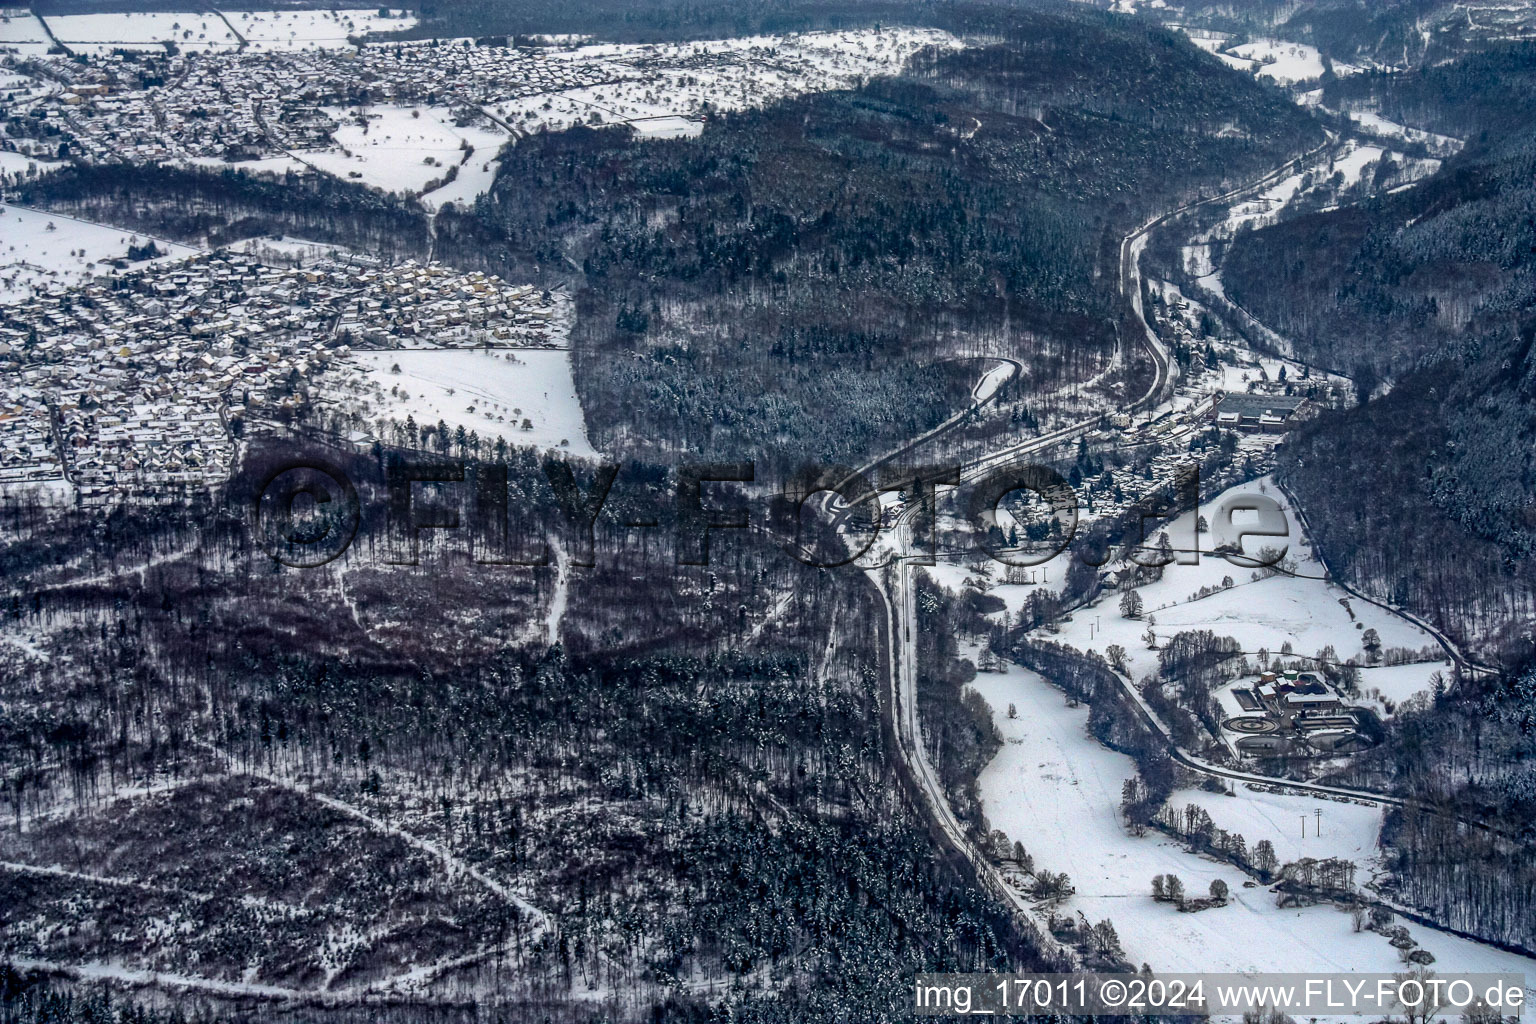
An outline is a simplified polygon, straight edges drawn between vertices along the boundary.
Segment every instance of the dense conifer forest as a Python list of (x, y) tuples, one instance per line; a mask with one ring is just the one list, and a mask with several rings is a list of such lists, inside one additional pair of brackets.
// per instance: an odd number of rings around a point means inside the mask
[[(952, 27), (999, 33), (995, 44), (919, 61), (904, 77), (713, 119), (699, 139), (651, 142), (610, 130), (580, 130), (531, 139), (509, 152), (494, 189), (472, 212), (439, 216), (437, 252), (443, 259), (477, 259), (527, 272), (579, 266), (584, 284), (576, 343), (584, 405), (597, 439), (656, 458), (681, 450), (773, 461), (850, 460), (933, 426), (962, 401), (972, 370), (934, 366), (936, 358), (1000, 354), (1022, 359), (1037, 394), (1090, 375), (1115, 346), (1121, 315), (1115, 277), (1119, 238), (1151, 210), (1271, 166), (1322, 137), (1317, 125), (1276, 92), (1216, 66), (1210, 57), (1163, 30), (1085, 12), (1057, 15), (985, 12), (952, 15)], [(1091, 62), (1099, 70), (1088, 78), (1070, 72)]]

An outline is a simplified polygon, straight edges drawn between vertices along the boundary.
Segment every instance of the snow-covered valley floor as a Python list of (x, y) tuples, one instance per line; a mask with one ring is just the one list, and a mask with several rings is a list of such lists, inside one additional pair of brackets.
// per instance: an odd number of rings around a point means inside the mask
[[(1083, 912), (1090, 920), (1112, 919), (1129, 959), (1161, 971), (1208, 972), (1241, 971), (1284, 972), (1401, 971), (1398, 953), (1381, 934), (1354, 931), (1350, 914), (1328, 905), (1281, 909), (1266, 886), (1244, 887), (1247, 877), (1235, 867), (1188, 851), (1185, 846), (1153, 831), (1138, 839), (1123, 827), (1118, 811), (1122, 783), (1136, 774), (1132, 759), (1098, 744), (1087, 732), (1088, 708), (1067, 706), (1065, 695), (1034, 672), (1012, 665), (1005, 672), (980, 674), (973, 685), (994, 711), (993, 720), (1006, 743), (980, 776), (981, 799), (990, 824), (1023, 844), (1039, 868), (1068, 872), (1076, 892), (1057, 913)], [(1196, 798), (1221, 822), (1243, 830), (1250, 846), (1267, 837), (1278, 852), (1322, 857), (1373, 844), (1379, 811), (1307, 797), (1258, 794), (1240, 787), (1232, 797), (1202, 793)], [(1415, 939), (1435, 956), (1436, 972), (1520, 972), (1536, 984), (1536, 961), (1416, 925), (1409, 928)], [(1188, 914), (1150, 898), (1151, 878), (1164, 872), (1178, 875), (1190, 893), (1204, 895), (1213, 879), (1225, 880), (1232, 894), (1228, 905)], [(1285, 830), (1318, 807), (1324, 809), (1324, 839), (1288, 838)], [(1170, 800), (1177, 807), (1190, 801), (1191, 795), (1180, 791)], [(1011, 703), (1019, 717), (1006, 717)]]

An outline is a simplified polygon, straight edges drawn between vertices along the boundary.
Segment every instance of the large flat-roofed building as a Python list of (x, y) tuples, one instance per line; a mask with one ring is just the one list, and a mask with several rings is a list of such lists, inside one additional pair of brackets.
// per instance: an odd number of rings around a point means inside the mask
[(1293, 396), (1228, 392), (1222, 395), (1212, 407), (1212, 420), (1217, 426), (1228, 429), (1274, 433), (1285, 432), (1293, 424), (1296, 414), (1308, 401), (1304, 397)]

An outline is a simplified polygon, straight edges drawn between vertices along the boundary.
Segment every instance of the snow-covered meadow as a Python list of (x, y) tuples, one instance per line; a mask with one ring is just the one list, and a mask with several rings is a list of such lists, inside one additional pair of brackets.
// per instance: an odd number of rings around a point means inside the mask
[(414, 26), (418, 19), (407, 11), (389, 10), (388, 16), (380, 16), (378, 8), (360, 9), (349, 8), (334, 10), (287, 10), (231, 11), (224, 13), (229, 23), (247, 43), (251, 52), (290, 51), (310, 49), (344, 48), (350, 45), (349, 38), (400, 30)]
[(1360, 110), (1348, 110), (1345, 114), (1367, 131), (1377, 136), (1426, 145), (1431, 153), (1439, 155), (1450, 155), (1460, 150), (1464, 144), (1461, 140), (1453, 137), (1404, 126), (1370, 111)]
[(1324, 72), (1324, 64), (1320, 52), (1312, 45), (1272, 39), (1262, 39), (1231, 48), (1228, 52), (1238, 58), (1251, 62), (1251, 68), (1258, 76), (1270, 78), (1282, 85), (1311, 81), (1321, 77)]
[[(1068, 706), (1063, 694), (1035, 673), (1010, 665), (1005, 672), (980, 674), (972, 685), (990, 706), (1004, 745), (979, 777), (980, 793), (988, 823), (1024, 845), (1038, 869), (1067, 872), (1076, 891), (1056, 912), (1112, 920), (1129, 960), (1162, 971), (1213, 972), (1236, 971), (1288, 972), (1401, 971), (1399, 952), (1380, 934), (1354, 931), (1350, 914), (1328, 905), (1282, 909), (1267, 887), (1252, 884), (1238, 868), (1195, 853), (1155, 831), (1136, 838), (1121, 823), (1118, 811), (1122, 783), (1136, 774), (1132, 759), (1099, 745), (1087, 732), (1088, 708)], [(1250, 848), (1263, 838), (1275, 844), (1277, 853), (1322, 857), (1350, 852), (1368, 876), (1365, 854), (1374, 849), (1379, 810), (1305, 797), (1280, 797), (1239, 787), (1234, 796), (1181, 791), (1171, 801), (1177, 808), (1194, 801), (1209, 809), (1218, 826), (1242, 830)], [(1536, 961), (1416, 925), (1409, 930), (1421, 946), (1434, 954), (1436, 971), (1521, 972), (1536, 983)], [(1215, 878), (1227, 883), (1230, 903), (1192, 914), (1150, 898), (1153, 875), (1175, 873), (1191, 894), (1203, 895)], [(1324, 837), (1299, 839), (1300, 818), (1323, 809)], [(1014, 719), (1005, 713), (1010, 703), (1018, 711)]]
[[(442, 107), (369, 106), (364, 108), (324, 108), (327, 114), (339, 123), (333, 149), (302, 154), (303, 161), (338, 178), (360, 180), (385, 191), (418, 194), (434, 182), (442, 183), (452, 167), (459, 167), (454, 180), (427, 194), (425, 200), (432, 208), (449, 201), (467, 204), (490, 187), (495, 175), (497, 154), (508, 138), (506, 132), (486, 121), (466, 126), (456, 125), (451, 111)], [(474, 150), (465, 161), (466, 145)]]
[(1281, 865), (1308, 857), (1316, 859), (1340, 858), (1364, 865), (1376, 857), (1383, 812), (1375, 805), (1322, 799), (1298, 794), (1266, 791), (1248, 783), (1233, 783), (1228, 795), (1194, 788), (1173, 791), (1166, 804), (1178, 811), (1191, 804), (1204, 808), (1217, 828), (1243, 835), (1250, 845), (1262, 839), (1270, 841)]
[(0, 182), (18, 181), (37, 176), (62, 165), (61, 161), (48, 160), (11, 152), (0, 152)]
[(373, 412), (380, 419), (404, 423), (409, 415), (421, 427), (444, 422), (451, 431), (461, 427), (490, 443), (503, 436), (510, 445), (556, 449), (587, 458), (596, 454), (587, 439), (581, 407), (577, 398), (567, 351), (518, 349), (413, 349), (356, 352), (349, 358), (362, 368), (379, 396)]
[[(78, 285), (93, 273), (106, 271), (98, 262), (125, 257), (130, 245), (149, 242), (145, 236), (52, 213), (44, 213), (12, 206), (0, 206), (0, 293), (0, 303), (20, 302), (36, 293)], [(195, 248), (155, 239), (155, 245), (164, 254), (160, 259), (180, 259), (198, 252)]]
[(52, 44), (42, 23), (34, 14), (26, 13), (0, 18), (0, 52), (12, 52), (21, 57), (30, 57), (45, 54)]
[(49, 16), (46, 22), (54, 34), (70, 51), (79, 54), (95, 54), (108, 53), (115, 49), (161, 49), (166, 42), (173, 42), (179, 49), (207, 51), (237, 49), (239, 42), (235, 33), (219, 14), (210, 12), (130, 12), (125, 13)]
[(646, 120), (667, 118), (667, 131), (694, 131), (677, 123), (677, 119), (695, 120), (709, 112), (721, 112), (761, 106), (791, 95), (851, 87), (868, 77), (896, 73), (917, 53), (927, 48), (958, 49), (964, 44), (950, 33), (930, 29), (890, 28), (841, 32), (819, 32), (667, 44), (605, 44), (580, 46), (550, 53), (550, 59), (610, 62), (622, 77), (614, 83), (498, 103), (495, 111), (526, 130), (559, 130), (578, 122), (597, 123), (638, 122), (637, 131), (656, 133)]
[[(1197, 565), (1167, 565), (1160, 580), (1137, 588), (1145, 609), (1140, 619), (1125, 618), (1118, 609), (1119, 592), (1108, 592), (1093, 605), (1076, 612), (1051, 639), (1084, 650), (1103, 652), (1113, 643), (1126, 649), (1129, 674), (1134, 680), (1157, 670), (1157, 651), (1148, 649), (1143, 637), (1149, 628), (1161, 639), (1183, 631), (1207, 629), (1236, 639), (1243, 651), (1279, 653), (1286, 644), (1298, 655), (1310, 656), (1330, 646), (1340, 661), (1354, 657), (1369, 664), (1362, 638), (1367, 630), (1375, 629), (1384, 648), (1439, 649), (1435, 638), (1411, 622), (1383, 608), (1357, 598), (1325, 579), (1325, 570), (1283, 493), (1268, 478), (1230, 489), (1170, 523), (1167, 530), (1175, 550), (1186, 550), (1194, 540), (1198, 516), (1214, 526), (1220, 521), (1217, 510), (1247, 494), (1276, 501), (1287, 514), (1289, 538), (1245, 537), (1242, 549), (1252, 555), (1267, 546), (1284, 547), (1293, 570), (1277, 575), (1233, 564), (1221, 556), (1202, 552)], [(1445, 660), (1440, 657), (1414, 665), (1419, 691), (1428, 687), (1434, 671), (1448, 671)], [(1234, 513), (1231, 522), (1239, 529), (1255, 520), (1251, 513)], [(1207, 553), (1222, 539), (1203, 532), (1199, 545)], [(1409, 687), (1401, 679), (1411, 675), (1406, 665), (1393, 689), (1398, 694)], [(1201, 590), (1211, 588), (1216, 591), (1200, 597)], [(1221, 586), (1230, 577), (1232, 587)]]
[[(211, 11), (143, 12), (50, 16), (47, 21), (55, 36), (74, 53), (97, 54), (117, 49), (155, 49), (169, 42), (184, 50), (211, 51), (244, 48), (254, 52), (347, 48), (352, 38), (411, 27), (417, 19), (407, 12), (390, 10), (386, 16), (373, 9), (236, 11), (223, 14)], [(9, 45), (12, 39), (48, 44), (40, 24), (36, 28), (26, 25), (27, 19), (11, 19), (12, 24), (0, 26), (0, 45)]]

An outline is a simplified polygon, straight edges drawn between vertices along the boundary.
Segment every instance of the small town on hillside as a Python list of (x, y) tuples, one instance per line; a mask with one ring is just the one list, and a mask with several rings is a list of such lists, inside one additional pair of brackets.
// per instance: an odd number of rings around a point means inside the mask
[(0, 362), (8, 371), (0, 388), (0, 481), (31, 482), (67, 479), (84, 503), (175, 497), (188, 488), (206, 488), (227, 480), (236, 442), (248, 421), (281, 421), (310, 400), (309, 385), (322, 377), (325, 393), (372, 393), (367, 369), (346, 358), (356, 349), (454, 348), (553, 348), (563, 344), (569, 306), (563, 295), (507, 284), (496, 277), (407, 261), (391, 267), (367, 257), (325, 258), (297, 267), (272, 266), (240, 253), (221, 251), (179, 259), (162, 259), (122, 274), (110, 272), (79, 288), (57, 290), (0, 309)]

